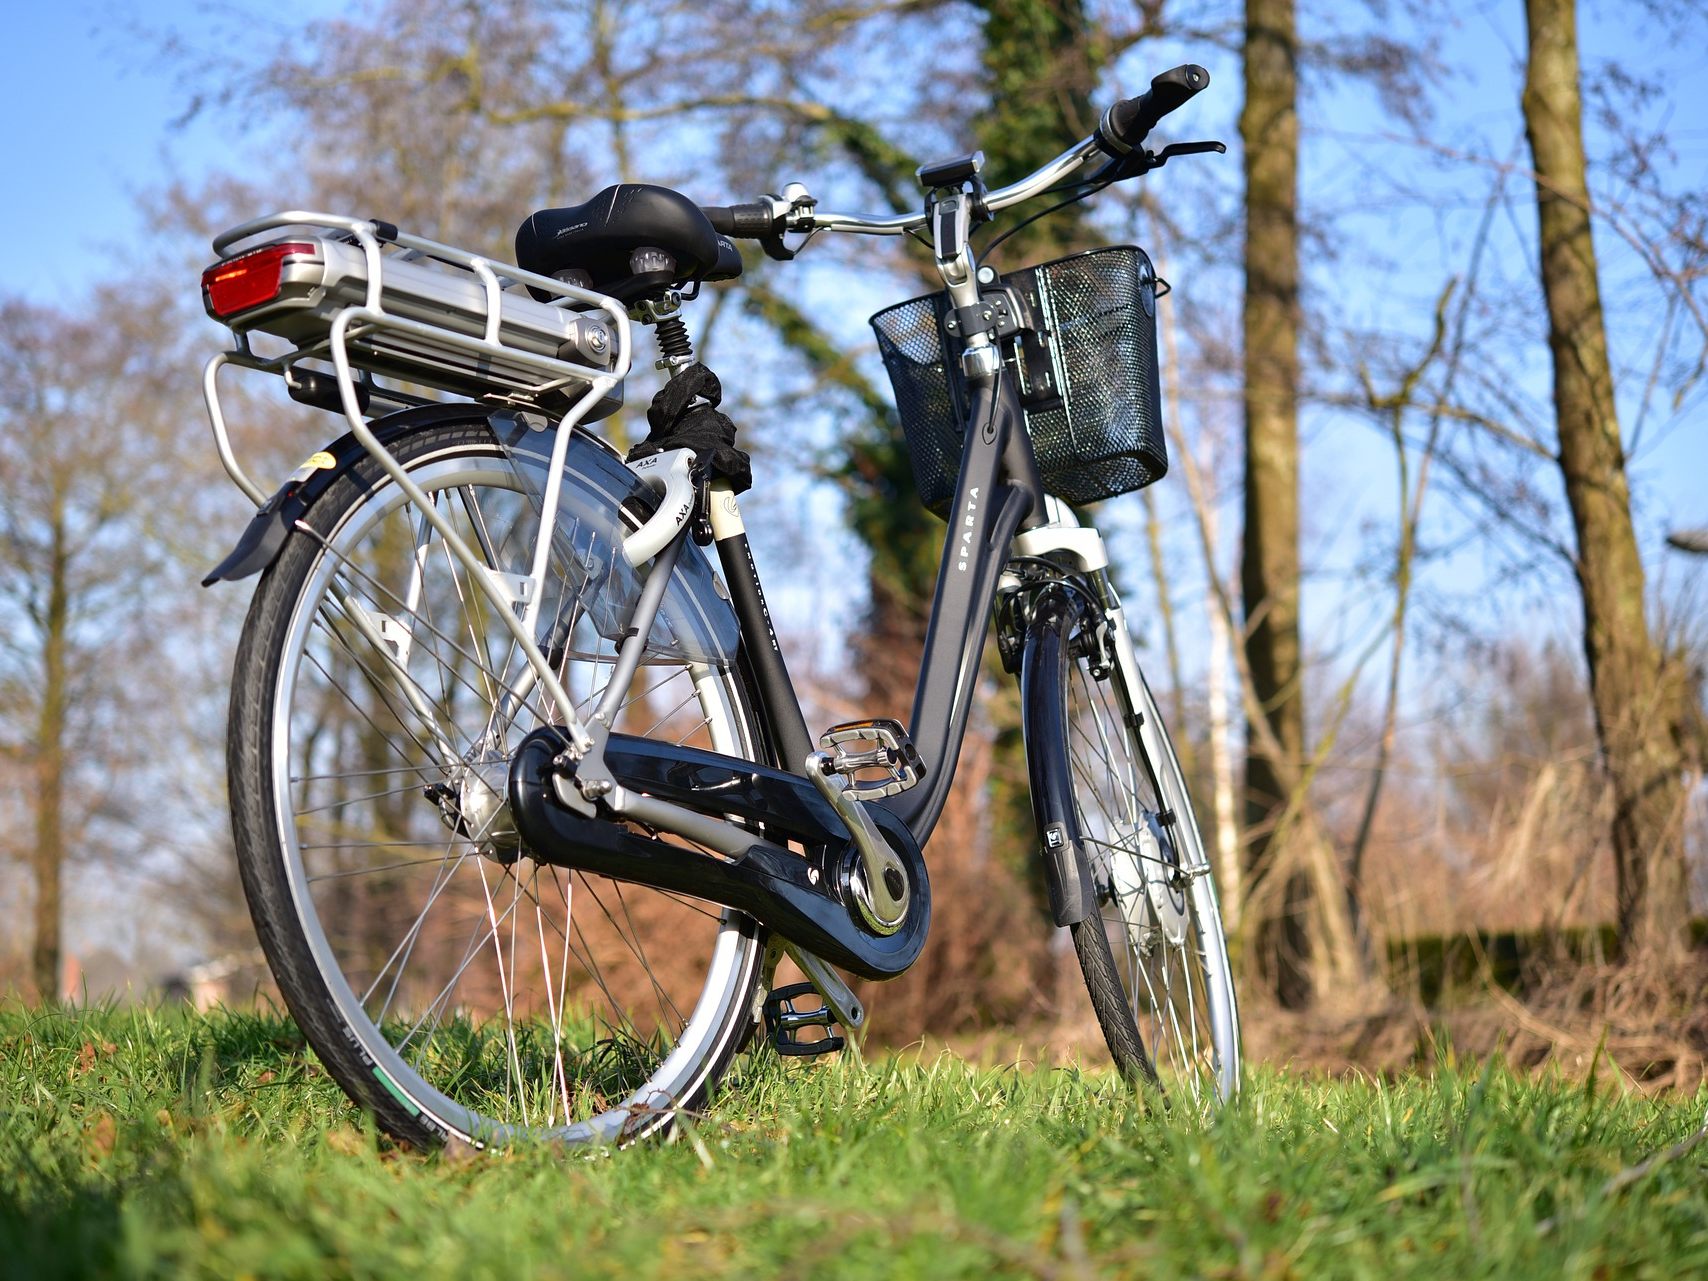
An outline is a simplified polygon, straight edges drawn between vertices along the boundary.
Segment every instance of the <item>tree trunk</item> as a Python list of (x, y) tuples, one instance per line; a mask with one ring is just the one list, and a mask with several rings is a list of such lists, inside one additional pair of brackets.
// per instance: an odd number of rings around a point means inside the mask
[[(1239, 935), (1242, 925), (1244, 886), (1238, 851), (1239, 831), (1235, 809), (1227, 673), (1231, 652), (1231, 637), (1212, 585), (1205, 586), (1205, 608), (1209, 632), (1209, 651), (1206, 681), (1214, 816), (1214, 862), (1224, 924), (1230, 934)], [(1206, 510), (1211, 520), (1210, 541), (1215, 542), (1213, 507)]]
[[(1232, 638), (1218, 598), (1218, 570), (1212, 553), (1205, 560), (1204, 606), (1209, 634), (1206, 668), (1210, 791), (1212, 797), (1213, 831), (1209, 833), (1216, 884), (1224, 927), (1231, 937), (1240, 935), (1244, 891), (1235, 803), (1227, 682)], [(1162, 380), (1166, 420), (1176, 426), (1175, 448), (1185, 453), (1181, 360), (1176, 309), (1169, 307), (1158, 310), (1158, 323), (1163, 349)], [(1189, 498), (1203, 526), (1204, 545), (1211, 550), (1219, 545), (1217, 504), (1213, 501), (1198, 502), (1190, 458), (1184, 460)], [(1202, 475), (1218, 475), (1215, 435), (1205, 430), (1197, 441)], [(1159, 276), (1171, 279), (1166, 248), (1159, 243), (1153, 258)], [(1177, 712), (1172, 731), (1189, 741), (1181, 715)], [(1171, 674), (1178, 680), (1178, 669), (1171, 657)]]
[(32, 974), (39, 1000), (47, 1004), (61, 999), (62, 943), (62, 894), (65, 724), (67, 708), (68, 561), (64, 507), (58, 502), (53, 527), (46, 608), (43, 618), (43, 682), (36, 737), (35, 838), (32, 859), (35, 884), (33, 924)]
[(1253, 954), (1282, 1005), (1298, 1007), (1310, 999), (1309, 885), (1300, 871), (1277, 868), (1283, 854), (1273, 826), (1288, 797), (1282, 779), (1305, 758), (1299, 622), (1297, 387), (1300, 316), (1297, 217), (1296, 33), (1293, 0), (1247, 0), (1244, 56), (1245, 100), (1239, 123), (1246, 186), (1245, 287), (1243, 315), (1245, 471), (1242, 593), (1247, 625), (1246, 649), (1256, 698), (1279, 746), (1293, 767), (1271, 760), (1248, 727), (1246, 770), (1246, 825), (1252, 836), (1246, 863), (1253, 882), (1284, 873), (1287, 881), (1278, 906), (1256, 923)]
[(1620, 935), (1627, 958), (1675, 955), (1687, 942), (1688, 892), (1682, 833), (1684, 763), (1677, 734), (1684, 693), (1683, 673), (1652, 643), (1645, 612), (1644, 574), (1631, 521), (1628, 487), (1600, 300), (1585, 170), (1574, 0), (1526, 0), (1529, 52), (1522, 106), (1536, 174), (1541, 270), (1554, 372), (1559, 459), (1577, 540), (1576, 572), (1582, 595), (1585, 649), (1599, 740), (1615, 799), (1613, 830)]

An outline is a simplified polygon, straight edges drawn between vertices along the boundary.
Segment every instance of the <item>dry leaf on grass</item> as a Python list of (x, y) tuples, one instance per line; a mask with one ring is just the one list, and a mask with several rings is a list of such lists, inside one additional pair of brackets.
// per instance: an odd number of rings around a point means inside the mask
[(369, 1144), (363, 1135), (353, 1128), (346, 1126), (342, 1126), (329, 1131), (325, 1137), (325, 1143), (328, 1148), (342, 1155), (351, 1156), (362, 1154), (368, 1150)]
[(116, 1145), (117, 1131), (115, 1118), (110, 1113), (103, 1111), (85, 1125), (83, 1135), (84, 1148), (90, 1157), (97, 1160), (105, 1159), (111, 1155)]

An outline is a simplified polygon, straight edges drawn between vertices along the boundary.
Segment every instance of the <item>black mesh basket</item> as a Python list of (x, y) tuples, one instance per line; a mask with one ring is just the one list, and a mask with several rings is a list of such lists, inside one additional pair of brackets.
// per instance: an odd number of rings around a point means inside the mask
[[(1010, 273), (1002, 282), (1016, 291), (1035, 331), (1004, 340), (1006, 377), (1017, 378), (1025, 418), (1046, 490), (1076, 506), (1137, 490), (1162, 477), (1168, 465), (1160, 415), (1155, 326), (1156, 276), (1148, 255), (1134, 246), (1093, 250)], [(870, 318), (895, 395), (918, 490), (924, 506), (941, 516), (947, 513), (958, 473), (969, 397), (958, 365), (962, 344), (944, 330), (948, 294), (939, 292), (889, 307)]]

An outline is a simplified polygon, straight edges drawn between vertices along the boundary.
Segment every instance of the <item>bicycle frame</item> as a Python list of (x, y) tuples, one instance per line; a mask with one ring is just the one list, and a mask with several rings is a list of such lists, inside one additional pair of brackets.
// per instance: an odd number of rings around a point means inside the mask
[[(833, 886), (848, 890), (852, 859), (815, 868), (724, 815), (767, 824), (766, 830), (814, 844), (839, 828), (804, 775), (810, 742), (759, 582), (734, 495), (725, 488), (713, 490), (711, 528), (742, 634), (744, 656), (760, 688), (763, 719), (785, 773), (689, 749), (666, 750), (674, 777), (657, 768), (658, 752), (639, 762), (637, 744), (595, 731), (594, 752), (575, 764), (575, 776), (608, 785), (600, 795), (614, 812), (707, 845), (734, 860), (729, 865), (646, 840), (600, 832), (561, 775), (553, 777), (549, 752), (542, 743), (513, 769), (511, 801), (519, 828), (548, 860), (558, 852), (579, 867), (697, 894), (757, 914), (792, 942), (867, 977), (890, 977), (907, 968), (923, 945), (929, 912), (928, 884), (921, 851), (943, 811), (965, 734), (986, 630), (1011, 555), (1063, 555), (1078, 572), (1097, 574), (1108, 564), (1101, 537), (1044, 494), (1015, 389), (999, 373), (978, 387), (971, 401), (951, 523), (947, 528), (914, 701), (912, 730), (925, 767), (922, 783), (872, 807), (886, 811), (878, 823), (919, 895), (896, 935), (887, 938), (862, 929), (848, 903), (837, 904)], [(1070, 888), (1089, 883), (1077, 839), (1055, 855), (1051, 878)], [(1126, 634), (1117, 607), (1109, 612), (1120, 638)]]
[[(915, 719), (926, 774), (919, 786), (873, 805), (875, 825), (898, 858), (914, 898), (894, 933), (863, 928), (849, 901), (856, 864), (847, 829), (808, 776), (805, 753), (790, 754), (787, 743), (806, 738), (801, 714), (757, 579), (733, 494), (714, 493), (712, 530), (742, 633), (744, 657), (761, 685), (764, 723), (785, 769), (767, 770), (738, 759), (689, 748), (665, 748), (604, 731), (595, 714), (593, 750), (573, 763), (572, 776), (557, 766), (561, 741), (549, 730), (536, 731), (515, 755), (508, 798), (513, 815), (536, 858), (690, 894), (751, 912), (789, 941), (833, 1005), (844, 1011), (851, 997), (811, 965), (818, 957), (870, 978), (891, 978), (911, 965), (924, 945), (930, 916), (929, 884), (920, 848), (943, 810), (966, 727), (983, 642), (1003, 571), (1016, 544), (1030, 556), (1068, 549), (1089, 572), (1102, 568), (1099, 539), (1060, 510), (1049, 523), (1015, 395), (994, 379), (976, 398), (958, 485), (958, 520), (949, 528), (915, 698)], [(686, 838), (728, 857), (726, 861), (642, 837), (599, 818), (586, 802), (589, 780), (601, 784), (595, 793), (613, 813)], [(782, 847), (784, 837), (827, 852), (815, 861)], [(843, 1025), (859, 1027), (857, 1008)], [(1019, 528), (1037, 508), (1032, 530)], [(646, 626), (644, 603), (634, 626)], [(624, 648), (644, 643), (633, 635)]]
[[(838, 986), (818, 956), (873, 978), (906, 970), (924, 945), (931, 902), (921, 849), (934, 830), (949, 795), (971, 708), (984, 637), (1011, 553), (1074, 552), (1087, 573), (1103, 568), (1101, 540), (1044, 495), (1017, 394), (991, 334), (971, 335), (966, 360), (972, 388), (961, 461), (917, 682), (910, 725), (924, 768), (919, 784), (883, 801), (828, 804), (807, 773), (813, 745), (779, 645), (733, 492), (714, 486), (707, 513), (742, 639), (740, 657), (754, 678), (769, 744), (782, 770), (756, 771), (750, 762), (682, 748), (673, 758), (677, 774), (698, 780), (683, 787), (609, 726), (626, 696), (690, 525), (694, 505), (684, 457), (661, 456), (630, 468), (663, 493), (654, 515), (622, 542), (645, 585), (603, 698), (590, 715), (579, 717), (534, 635), (567, 444), (578, 425), (627, 373), (631, 358), (626, 315), (615, 301), (430, 242), (395, 235), (392, 242), (420, 254), (454, 258), (477, 277), (484, 300), (481, 336), (434, 336), (482, 355), (499, 350), (500, 272), (608, 316), (618, 342), (610, 367), (600, 370), (539, 358), (538, 377), (578, 378), (587, 388), (561, 420), (540, 505), (541, 526), (528, 575), (496, 574), (427, 501), (369, 420), (350, 349), (357, 335), (420, 327), (387, 309), (382, 283), (389, 263), (370, 225), (295, 211), (233, 229), (215, 247), (284, 223), (319, 222), (354, 236), (368, 263), (366, 298), (338, 314), (325, 341), (311, 351), (335, 366), (335, 398), (357, 447), (339, 455), (339, 471), (363, 451), (377, 462), (477, 583), (527, 662), (523, 683), (536, 683), (559, 717), (512, 762), (511, 808), (542, 859), (671, 887), (756, 914), (797, 947), (822, 989)], [(222, 462), (261, 511), (230, 560), (209, 578), (234, 577), (265, 567), (295, 525), (279, 508), (291, 485), (267, 502), (233, 459), (218, 402), (217, 373), (227, 363), (279, 372), (290, 358), (263, 362), (241, 344), (209, 363), (203, 383)], [(957, 308), (979, 301), (966, 195), (943, 191), (930, 205), (939, 269)], [(879, 857), (904, 876), (906, 909), (888, 928), (859, 918), (853, 904), (880, 873)], [(621, 831), (612, 816), (689, 839), (725, 856), (728, 862)], [(816, 864), (785, 848), (789, 839), (823, 851)], [(857, 1010), (845, 988), (827, 993), (844, 1013)], [(386, 663), (408, 699), (409, 675)], [(385, 657), (383, 639), (357, 628)]]
[[(1043, 489), (1015, 390), (1000, 373), (976, 388), (963, 434), (965, 444), (932, 604), (909, 726), (926, 768), (921, 784), (882, 803), (902, 820), (920, 846), (926, 844), (945, 806), (967, 725), (978, 666), (1002, 571), (1009, 561), (1013, 541), (1023, 528), (1042, 530), (1049, 526)], [(784, 768), (799, 774), (811, 745), (747, 544), (735, 496), (725, 489), (711, 503), (713, 533), (749, 657), (762, 692), (767, 726)], [(1040, 554), (1054, 544), (1034, 536), (1029, 554)], [(1062, 544), (1079, 550), (1088, 531), (1073, 527), (1078, 536)], [(744, 849), (752, 834), (737, 828), (736, 843)]]
[[(270, 570), (253, 602), (232, 685), (231, 809), (245, 891), (281, 990), (336, 1080), (392, 1133), (416, 1143), (459, 1134), (478, 1144), (531, 1137), (625, 1141), (705, 1099), (758, 1023), (781, 1055), (833, 1052), (867, 1024), (847, 975), (890, 979), (918, 960), (932, 920), (925, 847), (947, 809), (993, 619), (1004, 668), (1018, 677), (1034, 821), (1053, 920), (1070, 931), (1092, 1006), (1123, 1076), (1183, 1079), (1195, 1102), (1237, 1089), (1237, 1018), (1212, 882), (1178, 763), (1137, 664), (1101, 537), (1043, 485), (1076, 502), (1132, 491), (1167, 468), (1156, 416), (1154, 331), (1132, 306), (1155, 318), (1151, 269), (1079, 272), (1056, 291), (1048, 264), (1005, 282), (978, 266), (970, 235), (1004, 208), (1047, 193), (1078, 199), (1166, 160), (1138, 147), (1158, 119), (1208, 83), (1190, 63), (1108, 110), (1094, 133), (1016, 184), (988, 191), (980, 152), (922, 166), (923, 213), (876, 217), (824, 212), (804, 186), (729, 207), (697, 206), (683, 194), (621, 183), (580, 207), (533, 214), (516, 243), (528, 271), (362, 220), (291, 211), (225, 232), (202, 279), (204, 307), (236, 340), (207, 366), (203, 385), (222, 463), (259, 509), (234, 550), (203, 583)], [(930, 239), (944, 292), (875, 318), (927, 506), (947, 517), (907, 727), (872, 719), (808, 731), (730, 483), (730, 430), (677, 312), (703, 283), (738, 275), (726, 241), (703, 253), (707, 229), (793, 257), (782, 237), (828, 230)], [(349, 430), (267, 498), (233, 458), (216, 385), (226, 363), (283, 375), (294, 400), (342, 415)], [(668, 391), (653, 403), (651, 455), (630, 461), (582, 427), (617, 408), (632, 364), (630, 320), (656, 326)], [(641, 936), (658, 936), (673, 965), (713, 938), (697, 999), (653, 970)], [(622, 882), (686, 902), (631, 918)], [(824, 1001), (801, 1008), (807, 986), (776, 984), (782, 954), (793, 957)], [(488, 980), (458, 988), (490, 941), (503, 1025)], [(532, 910), (541, 953), (518, 952), (516, 920)], [(621, 956), (623, 973), (608, 983), (596, 951)], [(287, 343), (285, 355), (250, 348), (251, 334)], [(722, 579), (687, 544), (714, 546)], [(489, 1070), (508, 1049), (503, 1098)], [(596, 886), (617, 881), (614, 913)]]
[[(947, 531), (914, 701), (911, 728), (926, 767), (922, 784), (882, 804), (902, 819), (921, 845), (927, 840), (944, 806), (966, 724), (976, 671), (1000, 573), (1008, 561), (1010, 544), (1028, 515), (1043, 511), (1044, 500), (1015, 399), (994, 386), (979, 396), (972, 413), (987, 429), (968, 433), (972, 442), (963, 461), (955, 509), (963, 514)], [(812, 746), (759, 583), (735, 496), (725, 489), (715, 492), (710, 510), (713, 536), (757, 683), (763, 693), (766, 727), (781, 765), (798, 774)]]

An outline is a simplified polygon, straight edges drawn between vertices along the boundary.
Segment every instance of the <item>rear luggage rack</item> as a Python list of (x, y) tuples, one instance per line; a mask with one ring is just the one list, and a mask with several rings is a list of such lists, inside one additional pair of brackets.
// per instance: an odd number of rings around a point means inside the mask
[(216, 237), (212, 245), (221, 258), (203, 275), (203, 300), (209, 314), (232, 329), (236, 346), (210, 361), (203, 383), (222, 463), (232, 478), (259, 506), (267, 497), (236, 464), (218, 402), (217, 371), (227, 364), (283, 375), (294, 398), (359, 417), (373, 401), (395, 405), (425, 402), (430, 397), (376, 385), (374, 375), (496, 404), (532, 409), (571, 425), (604, 417), (618, 408), (631, 354), (629, 319), (619, 303), (602, 295), (368, 220), (307, 211), (285, 211), (242, 224)]
[[(219, 397), (218, 374), (227, 364), (283, 376), (295, 399), (343, 414), (352, 436), (391, 479), (465, 569), (513, 640), (551, 704), (561, 710), (568, 750), (578, 757), (594, 743), (536, 636), (569, 443), (578, 424), (615, 410), (632, 359), (629, 316), (614, 299), (460, 249), (402, 233), (389, 224), (315, 212), (285, 211), (245, 223), (214, 238), (218, 261), (203, 274), (203, 299), (210, 314), (230, 327), (236, 345), (208, 361), (202, 385), (220, 458), (230, 478), (261, 510), (270, 496), (246, 474), (234, 456)], [(526, 581), (496, 574), (447, 520), (372, 430), (369, 409), (431, 402), (431, 396), (376, 385), (374, 374), (558, 419), (540, 505), (540, 527)], [(266, 336), (276, 355), (256, 350), (254, 336)]]

